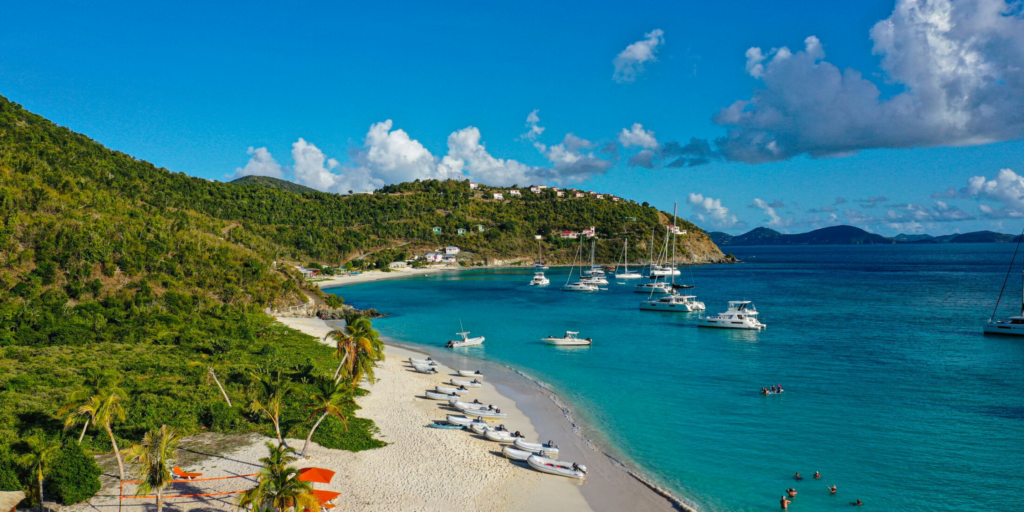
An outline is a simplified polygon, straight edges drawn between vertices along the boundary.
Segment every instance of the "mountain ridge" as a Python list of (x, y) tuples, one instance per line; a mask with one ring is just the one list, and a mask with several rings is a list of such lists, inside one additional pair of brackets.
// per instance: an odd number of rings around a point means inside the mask
[(780, 245), (864, 245), (887, 244), (989, 243), (1008, 243), (1017, 241), (1019, 236), (987, 231), (983, 231), (935, 236), (924, 234), (901, 234), (891, 237), (874, 234), (853, 226), (841, 225), (813, 230), (805, 233), (791, 234), (783, 234), (766, 227), (759, 227), (740, 235), (732, 235), (722, 232), (708, 232), (708, 236), (720, 247), (735, 246)]

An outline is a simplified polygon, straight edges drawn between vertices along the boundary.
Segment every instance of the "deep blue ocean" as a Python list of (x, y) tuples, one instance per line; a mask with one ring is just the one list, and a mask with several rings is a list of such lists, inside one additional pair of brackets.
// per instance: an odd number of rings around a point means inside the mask
[[(466, 354), (507, 364), (554, 385), (617, 452), (678, 494), (697, 502), (705, 510), (778, 510), (779, 496), (790, 486), (800, 491), (790, 510), (844, 510), (858, 497), (873, 511), (1024, 510), (1024, 339), (984, 336), (980, 329), (990, 315), (1014, 249), (1011, 244), (728, 248), (744, 263), (683, 269), (682, 280), (696, 283), (693, 291), (712, 313), (725, 310), (727, 300), (754, 300), (768, 329), (759, 333), (695, 328), (698, 314), (640, 311), (632, 283), (607, 285), (609, 290), (591, 294), (561, 292), (567, 269), (548, 270), (553, 284), (545, 289), (527, 286), (533, 270), (480, 270), (353, 285), (333, 290), (357, 307), (372, 307), (391, 315), (374, 323), (385, 335), (415, 344), (442, 346), (464, 324), (467, 331), (488, 338), (482, 347), (458, 349)], [(556, 348), (541, 343), (539, 338), (571, 329), (595, 340), (591, 348)], [(1005, 315), (1021, 304), (1020, 262), (1008, 282)], [(757, 390), (778, 382), (787, 390), (782, 396), (760, 396)], [(838, 485), (838, 495), (829, 495), (825, 485)], [(791, 478), (797, 470), (806, 478), (800, 483)], [(820, 482), (809, 477), (817, 470), (824, 476)]]

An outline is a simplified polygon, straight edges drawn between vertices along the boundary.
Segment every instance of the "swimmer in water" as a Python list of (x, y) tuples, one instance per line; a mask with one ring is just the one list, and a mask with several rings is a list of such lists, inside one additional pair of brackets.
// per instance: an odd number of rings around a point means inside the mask
[(830, 487), (827, 486), (827, 487), (832, 495), (835, 495), (837, 491), (837, 487), (834, 485)]
[(795, 497), (798, 494), (795, 488), (791, 488), (786, 490), (787, 494), (791, 497)]
[(851, 505), (854, 506), (862, 506), (863, 504), (863, 502), (859, 499), (857, 499), (856, 502), (852, 502)]
[(782, 510), (788, 510), (788, 505), (793, 502), (785, 498), (787, 497), (783, 495), (780, 499), (780, 505)]
[(803, 478), (798, 471), (797, 473), (796, 471), (794, 478), (796, 480), (802, 480)]
[(816, 471), (813, 476), (816, 479), (820, 479), (822, 478), (819, 472), (817, 471)]

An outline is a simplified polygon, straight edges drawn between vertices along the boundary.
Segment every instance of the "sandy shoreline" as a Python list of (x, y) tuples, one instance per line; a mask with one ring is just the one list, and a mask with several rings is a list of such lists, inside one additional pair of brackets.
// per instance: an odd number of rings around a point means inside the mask
[(417, 269), (412, 268), (397, 270), (393, 270), (389, 272), (375, 271), (364, 271), (357, 275), (339, 276), (332, 276), (326, 279), (314, 281), (314, 284), (321, 288), (332, 288), (346, 285), (406, 277), (464, 270), (473, 267), (428, 267)]

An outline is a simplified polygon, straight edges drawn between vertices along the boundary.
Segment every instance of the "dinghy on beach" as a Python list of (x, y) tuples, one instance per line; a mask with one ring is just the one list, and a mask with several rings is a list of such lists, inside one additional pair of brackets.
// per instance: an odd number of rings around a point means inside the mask
[(441, 393), (452, 395), (462, 395), (467, 393), (470, 391), (467, 389), (462, 389), (450, 387), (440, 386), (435, 386), (435, 391)]
[(542, 457), (548, 457), (547, 453), (542, 451), (538, 454), (530, 451), (523, 450), (509, 446), (503, 446), (502, 452), (508, 459), (516, 461), (526, 462), (529, 457), (534, 455), (538, 455)]
[(438, 373), (437, 369), (433, 366), (429, 366), (415, 365), (414, 363), (413, 368), (416, 372), (427, 374), (434, 374)]
[(479, 435), (484, 435), (491, 428), (485, 423), (487, 422), (481, 423), (477, 423), (475, 422), (467, 428), (473, 432)]
[(463, 426), (443, 422), (440, 420), (436, 420), (428, 426), (432, 428), (443, 429), (463, 429)]
[(429, 390), (425, 392), (425, 396), (430, 399), (437, 400), (450, 400), (454, 398), (458, 399), (460, 395), (440, 393)]
[(513, 442), (516, 448), (532, 452), (545, 452), (548, 456), (557, 457), (559, 450), (557, 446), (551, 441), (546, 442), (548, 443), (538, 443), (528, 442), (523, 439), (517, 439)]
[(409, 358), (408, 362), (414, 366), (437, 366), (437, 362), (428, 357), (427, 359), (421, 359)]
[(476, 380), (471, 381), (456, 379), (450, 379), (450, 384), (457, 386), (463, 386), (467, 388), (477, 388), (482, 387), (482, 383)]
[(484, 432), (484, 437), (491, 441), (502, 443), (512, 443), (516, 440), (523, 437), (519, 433), (518, 431), (513, 433), (509, 431), (502, 425), (495, 429), (489, 429)]
[(458, 373), (461, 376), (466, 377), (483, 378), (484, 376), (480, 371), (476, 370), (472, 371), (466, 370), (459, 370)]
[(532, 455), (528, 457), (527, 462), (533, 469), (546, 473), (570, 478), (583, 479), (586, 477), (586, 467), (575, 463), (563, 462), (553, 459), (536, 455)]
[(446, 416), (446, 421), (451, 424), (460, 426), (469, 427), (475, 424), (486, 426), (487, 424), (485, 421), (478, 419), (471, 418), (467, 416), (463, 415), (454, 415), (450, 414)]

